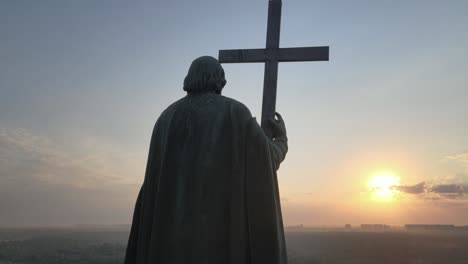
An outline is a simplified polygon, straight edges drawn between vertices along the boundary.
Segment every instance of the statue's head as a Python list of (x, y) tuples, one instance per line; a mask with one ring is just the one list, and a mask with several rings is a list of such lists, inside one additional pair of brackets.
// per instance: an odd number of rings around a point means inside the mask
[(224, 71), (219, 61), (214, 58), (210, 56), (203, 56), (198, 58), (193, 61), (190, 67), (187, 75), (184, 81), (184, 85), (183, 89), (189, 93), (195, 93), (214, 92), (220, 94), (222, 90), (226, 83)]

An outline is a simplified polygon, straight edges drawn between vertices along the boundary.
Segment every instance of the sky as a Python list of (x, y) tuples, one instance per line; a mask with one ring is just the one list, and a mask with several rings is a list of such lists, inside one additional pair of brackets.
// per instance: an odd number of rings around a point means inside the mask
[[(182, 83), (192, 60), (203, 55), (217, 56), (219, 49), (260, 48), (265, 47), (268, 0), (91, 1), (39, 1), (3, 0), (0, 6), (0, 226), (41, 226), (83, 224), (115, 224), (130, 223), (137, 193), (142, 183), (151, 133), (156, 120), (166, 107), (183, 96)], [(285, 225), (333, 225), (369, 223), (403, 224), (410, 223), (448, 223), (468, 226), (468, 74), (468, 1), (334, 1), (284, 0), (280, 47), (330, 46), (330, 62), (279, 63), (277, 110), (285, 118), (289, 140), (288, 156), (278, 172), (284, 221)], [(264, 64), (224, 64), (227, 82), (223, 94), (243, 102), (256, 117), (260, 116)]]

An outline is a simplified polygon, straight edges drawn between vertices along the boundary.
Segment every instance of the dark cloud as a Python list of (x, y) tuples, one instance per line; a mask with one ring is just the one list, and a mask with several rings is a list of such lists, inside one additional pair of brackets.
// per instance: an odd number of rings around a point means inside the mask
[(465, 188), (465, 186), (463, 186), (455, 184), (443, 184), (439, 185), (436, 185), (431, 187), (430, 191), (435, 193), (446, 194), (468, 194), (468, 189)]
[(451, 199), (468, 198), (468, 185), (451, 184), (447, 184), (429, 185), (424, 182), (419, 183), (414, 185), (405, 185), (393, 186), (393, 189), (409, 194), (416, 194), (414, 195), (424, 194), (432, 200), (437, 200), (445, 198), (446, 199)]
[(406, 185), (394, 186), (393, 188), (402, 192), (412, 194), (420, 194), (425, 192), (426, 188), (425, 189), (426, 185), (425, 182), (421, 182), (415, 185)]

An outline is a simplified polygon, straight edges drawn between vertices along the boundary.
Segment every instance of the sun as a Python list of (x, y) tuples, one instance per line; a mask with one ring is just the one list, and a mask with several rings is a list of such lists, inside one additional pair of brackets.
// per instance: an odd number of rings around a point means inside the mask
[(371, 189), (372, 199), (379, 202), (388, 202), (393, 201), (399, 192), (396, 187), (399, 185), (400, 178), (394, 174), (390, 172), (386, 172), (382, 173), (378, 173), (374, 175), (371, 179), (369, 183)]

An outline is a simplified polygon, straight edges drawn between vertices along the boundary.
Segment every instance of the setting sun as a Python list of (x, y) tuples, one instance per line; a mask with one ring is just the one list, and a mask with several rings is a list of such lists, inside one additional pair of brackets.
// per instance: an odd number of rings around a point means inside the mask
[(398, 191), (394, 187), (399, 185), (399, 177), (391, 173), (379, 173), (372, 177), (370, 184), (372, 195), (373, 200), (381, 202), (387, 202), (392, 201), (395, 197)]

